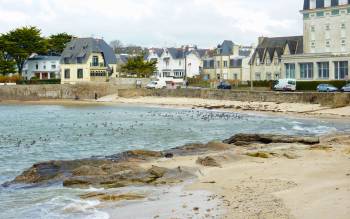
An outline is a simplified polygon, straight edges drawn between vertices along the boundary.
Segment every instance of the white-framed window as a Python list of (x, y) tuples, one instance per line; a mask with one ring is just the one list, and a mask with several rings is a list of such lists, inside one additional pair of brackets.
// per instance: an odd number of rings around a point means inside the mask
[(271, 81), (272, 79), (272, 73), (268, 72), (266, 74), (266, 80)]
[(319, 62), (317, 63), (318, 69), (318, 77), (321, 79), (329, 79), (329, 62)]
[(300, 78), (303, 79), (312, 79), (313, 77), (313, 63), (301, 63), (300, 66)]
[(227, 68), (228, 66), (228, 62), (226, 61), (223, 62), (224, 68)]
[(260, 81), (261, 79), (261, 73), (255, 73), (255, 80)]
[(295, 64), (293, 63), (287, 63), (285, 64), (286, 72), (286, 78), (289, 79), (295, 79)]
[(348, 61), (336, 61), (335, 63), (334, 61), (335, 71), (335, 79), (338, 80), (348, 79)]

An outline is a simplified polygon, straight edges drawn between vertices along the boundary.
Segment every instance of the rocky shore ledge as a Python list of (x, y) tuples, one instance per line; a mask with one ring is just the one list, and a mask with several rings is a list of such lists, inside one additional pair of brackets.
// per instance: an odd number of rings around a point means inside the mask
[[(95, 157), (84, 159), (65, 161), (50, 161), (35, 164), (12, 181), (2, 185), (9, 186), (13, 184), (36, 184), (40, 185), (44, 183), (62, 182), (64, 187), (71, 187), (86, 188), (90, 186), (98, 188), (118, 188), (127, 186), (150, 185), (166, 185), (180, 183), (187, 179), (195, 178), (196, 176), (193, 169), (180, 167), (171, 169), (157, 166), (152, 166), (148, 168), (142, 167), (142, 163), (150, 162), (159, 159), (170, 159), (176, 156), (204, 155), (217, 152), (228, 151), (238, 146), (248, 146), (254, 144), (289, 143), (297, 143), (311, 145), (315, 145), (321, 142), (318, 137), (303, 137), (280, 135), (258, 134), (237, 134), (222, 142), (212, 142), (205, 144), (191, 144), (162, 151), (132, 150), (109, 156), (103, 157)], [(220, 166), (219, 162), (211, 157), (199, 157), (197, 163), (206, 166)]]

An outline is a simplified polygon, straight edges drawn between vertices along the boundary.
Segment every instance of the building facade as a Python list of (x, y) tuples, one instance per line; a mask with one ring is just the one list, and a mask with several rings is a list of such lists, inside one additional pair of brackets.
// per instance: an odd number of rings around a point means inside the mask
[(250, 69), (249, 64), (250, 57), (252, 53), (253, 47), (245, 47), (234, 44), (232, 41), (226, 40), (221, 44), (214, 50), (205, 54), (203, 58), (203, 73), (204, 78), (211, 80), (227, 80), (248, 81), (250, 77), (249, 76)]
[(285, 78), (294, 78), (298, 80), (349, 80), (350, 46), (350, 0), (305, 0), (303, 9), (301, 12), (303, 16), (304, 26), (304, 34), (303, 38), (304, 44), (302, 54), (285, 54), (282, 59), (282, 70)]
[(106, 82), (109, 76), (115, 72), (117, 68), (117, 59), (112, 48), (102, 39), (86, 38), (77, 38), (68, 43), (61, 56), (60, 64), (61, 66), (61, 84), (73, 84), (83, 82)]
[(53, 79), (59, 79), (60, 77), (60, 56), (45, 56), (34, 54), (33, 54), (25, 63), (23, 70), (23, 77), (28, 80), (35, 78), (38, 79), (42, 80)]
[(294, 55), (303, 53), (303, 36), (292, 36), (290, 37), (276, 37), (272, 38), (264, 37), (260, 37), (259, 40), (258, 45), (253, 54), (250, 61), (251, 73), (252, 80), (260, 81), (261, 80), (277, 80), (283, 77), (282, 70), (283, 72), (283, 65), (282, 56), (289, 54)]
[(202, 71), (203, 66), (202, 57), (205, 53), (206, 50), (198, 49), (194, 46), (184, 46), (179, 48), (150, 49), (147, 57), (146, 58), (147, 61), (157, 61), (157, 70), (155, 74), (157, 78), (166, 79), (179, 79), (192, 78), (200, 75)]

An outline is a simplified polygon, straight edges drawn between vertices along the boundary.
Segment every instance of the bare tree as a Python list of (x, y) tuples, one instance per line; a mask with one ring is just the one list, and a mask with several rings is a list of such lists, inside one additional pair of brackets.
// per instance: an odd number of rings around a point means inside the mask
[(121, 41), (119, 40), (114, 40), (110, 42), (110, 46), (114, 49), (115, 53), (120, 53), (123, 47), (124, 47)]

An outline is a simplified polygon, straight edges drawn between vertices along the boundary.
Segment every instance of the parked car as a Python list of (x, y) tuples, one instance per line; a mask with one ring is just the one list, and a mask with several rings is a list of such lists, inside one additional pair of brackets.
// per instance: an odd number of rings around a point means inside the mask
[(278, 91), (295, 91), (296, 89), (296, 80), (294, 79), (281, 79), (277, 81), (276, 85), (274, 85), (273, 90)]
[(321, 84), (317, 86), (317, 91), (320, 92), (337, 92), (338, 90), (339, 89), (334, 86), (329, 84)]
[(350, 84), (348, 84), (343, 87), (341, 89), (342, 92), (350, 92)]
[(152, 81), (146, 85), (146, 88), (149, 89), (161, 89), (166, 88), (166, 84), (165, 81)]
[(217, 87), (217, 89), (228, 90), (232, 89), (232, 87), (229, 83), (225, 82), (220, 82), (220, 83)]

